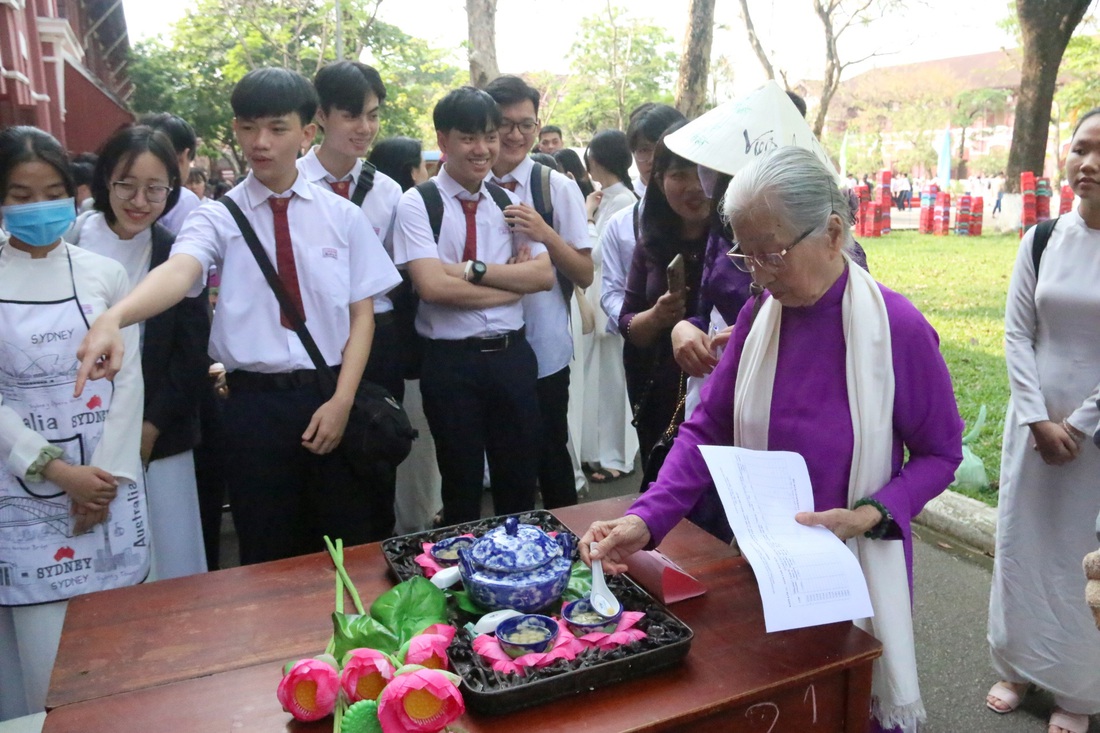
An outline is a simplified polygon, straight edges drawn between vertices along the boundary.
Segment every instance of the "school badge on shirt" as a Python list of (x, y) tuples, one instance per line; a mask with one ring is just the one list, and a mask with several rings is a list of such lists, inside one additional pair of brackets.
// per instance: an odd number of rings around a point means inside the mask
[(333, 248), (322, 248), (322, 254), (323, 258), (330, 258), (335, 260), (338, 259), (337, 249)]

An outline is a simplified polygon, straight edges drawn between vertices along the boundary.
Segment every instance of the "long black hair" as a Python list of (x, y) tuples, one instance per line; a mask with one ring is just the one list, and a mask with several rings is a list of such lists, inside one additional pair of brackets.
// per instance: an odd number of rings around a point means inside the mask
[(582, 196), (586, 199), (594, 190), (594, 186), (589, 178), (588, 173), (579, 155), (573, 150), (569, 148), (562, 148), (554, 153), (554, 157), (558, 162), (565, 173), (572, 174), (572, 179), (581, 190)]
[(586, 165), (593, 161), (614, 175), (629, 189), (633, 192), (633, 188), (629, 174), (629, 169), (633, 161), (633, 157), (627, 141), (627, 136), (619, 130), (604, 130), (594, 136), (585, 152), (585, 161)]
[(688, 168), (697, 169), (697, 164), (672, 152), (664, 142), (667, 135), (684, 126), (687, 120), (682, 120), (669, 126), (660, 137), (655, 148), (653, 165), (650, 183), (646, 189), (640, 224), (641, 245), (652, 260), (662, 264), (670, 262), (681, 249), (683, 219), (672, 208), (664, 192), (663, 177), (670, 171)]
[(67, 156), (62, 146), (54, 137), (39, 129), (31, 126), (14, 126), (0, 131), (0, 202), (7, 196), (10, 175), (18, 165), (28, 162), (37, 161), (47, 164), (57, 171), (69, 196), (75, 198), (76, 187)]
[(111, 179), (120, 163), (123, 167), (120, 178), (126, 177), (136, 159), (144, 153), (148, 152), (158, 159), (165, 167), (171, 189), (165, 202), (165, 207), (158, 220), (169, 212), (179, 200), (181, 181), (177, 155), (170, 139), (164, 132), (145, 125), (136, 125), (123, 128), (114, 134), (103, 146), (99, 152), (91, 184), (93, 208), (103, 214), (109, 224), (116, 224), (116, 217), (110, 202)]
[(378, 170), (395, 180), (401, 186), (402, 191), (406, 191), (415, 185), (412, 175), (413, 170), (419, 168), (422, 162), (422, 145), (420, 141), (409, 137), (401, 136), (395, 136), (378, 141), (371, 151), (368, 157), (369, 162), (376, 166)]

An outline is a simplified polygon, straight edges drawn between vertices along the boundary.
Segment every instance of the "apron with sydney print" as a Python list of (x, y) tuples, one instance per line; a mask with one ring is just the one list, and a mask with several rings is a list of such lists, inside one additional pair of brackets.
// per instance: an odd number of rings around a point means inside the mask
[[(0, 466), (0, 605), (23, 605), (55, 601), (90, 592), (141, 583), (150, 568), (150, 543), (144, 487), (121, 479), (106, 521), (75, 537), (70, 498), (52, 482), (29, 483)], [(64, 451), (63, 461), (75, 465), (87, 465), (99, 443), (114, 389), (109, 380), (88, 381), (81, 397), (72, 397), (77, 370), (76, 350), (88, 330), (89, 305), (82, 305), (77, 297), (70, 258), (69, 269), (74, 295), (62, 300), (39, 302), (0, 300), (0, 391), (4, 405), (17, 413), (24, 424)]]

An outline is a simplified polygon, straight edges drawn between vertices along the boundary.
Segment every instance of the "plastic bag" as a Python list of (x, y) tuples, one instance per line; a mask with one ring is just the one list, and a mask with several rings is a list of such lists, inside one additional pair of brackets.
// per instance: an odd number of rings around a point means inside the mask
[(986, 414), (986, 407), (984, 403), (980, 408), (979, 415), (972, 429), (962, 439), (962, 448), (963, 458), (955, 473), (955, 479), (949, 487), (954, 489), (962, 488), (974, 490), (987, 489), (989, 484), (983, 461), (970, 449), (969, 444), (977, 440), (984, 425)]

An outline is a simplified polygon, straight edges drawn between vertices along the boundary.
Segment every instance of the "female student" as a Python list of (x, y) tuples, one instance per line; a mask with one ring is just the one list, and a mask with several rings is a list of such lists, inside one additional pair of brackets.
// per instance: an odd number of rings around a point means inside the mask
[(128, 292), (129, 282), (119, 263), (64, 243), (60, 236), (75, 220), (75, 189), (64, 152), (56, 139), (32, 127), (12, 127), (0, 133), (0, 226), (7, 232), (0, 237), (0, 466), (0, 634), (0, 719), (42, 711), (69, 597), (142, 582), (149, 570), (150, 533), (139, 453), (142, 413), (142, 388), (137, 329), (125, 329), (122, 340), (130, 346), (114, 381), (91, 384), (78, 399), (73, 396), (78, 363), (77, 347), (93, 321)]

